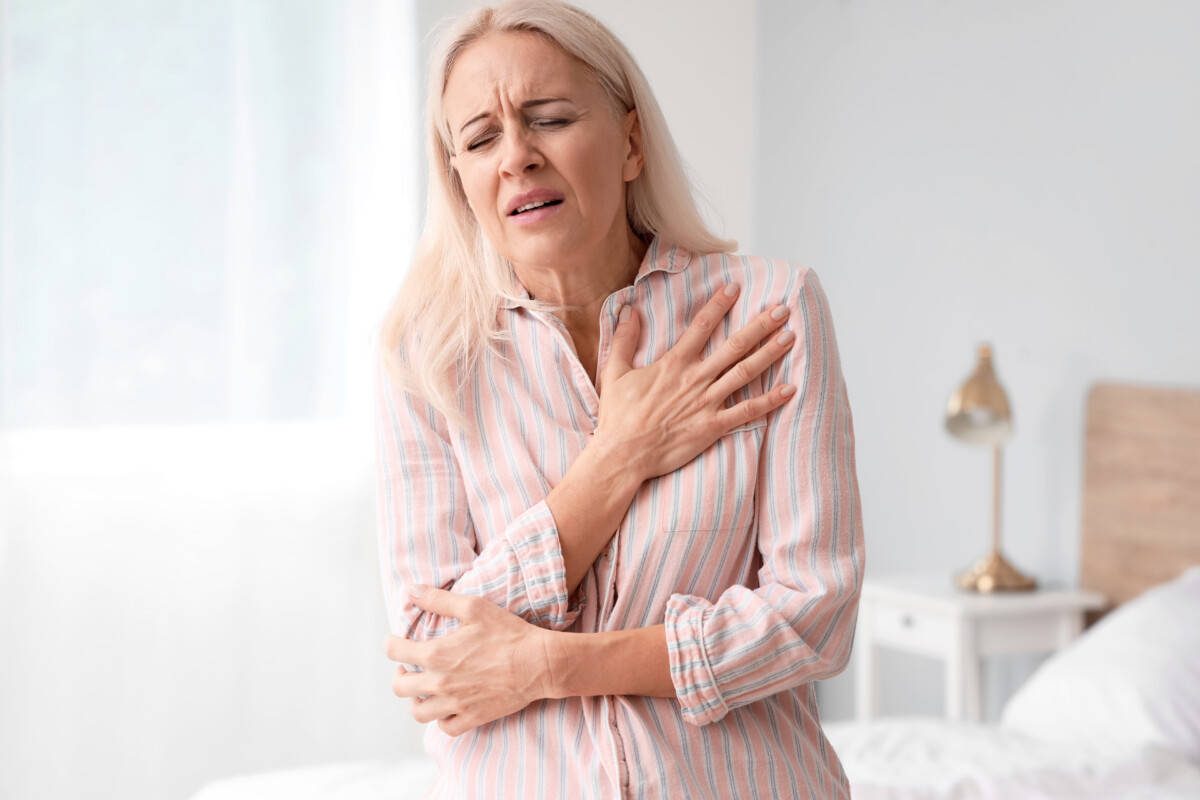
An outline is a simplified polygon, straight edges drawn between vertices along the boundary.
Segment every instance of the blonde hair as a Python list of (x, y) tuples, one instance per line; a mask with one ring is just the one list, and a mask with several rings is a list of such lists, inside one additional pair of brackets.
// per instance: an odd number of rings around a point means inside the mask
[(454, 148), (441, 103), (446, 82), (459, 54), (474, 41), (493, 31), (525, 31), (541, 34), (588, 67), (616, 109), (637, 110), (644, 162), (640, 176), (625, 185), (626, 214), (631, 230), (647, 244), (654, 236), (694, 253), (733, 252), (737, 243), (712, 234), (701, 217), (681, 158), (648, 83), (626, 47), (605, 26), (587, 12), (559, 0), (511, 0), (492, 7), (480, 7), (450, 22), (431, 51), (426, 104), (427, 159), (430, 167), (425, 221), (412, 262), (380, 327), (381, 356), (395, 386), (425, 399), (448, 419), (461, 426), (465, 419), (458, 399), (485, 346), (502, 358), (494, 343), (511, 338), (497, 323), (498, 304), (506, 299), (534, 310), (555, 313), (564, 307), (524, 297), (511, 263), (492, 246), (472, 214), (459, 179), (450, 163)]

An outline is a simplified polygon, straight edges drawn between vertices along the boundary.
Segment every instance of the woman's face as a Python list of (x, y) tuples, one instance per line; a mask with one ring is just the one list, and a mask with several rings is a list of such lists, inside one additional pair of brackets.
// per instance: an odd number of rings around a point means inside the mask
[[(455, 153), (451, 160), (476, 220), (497, 250), (516, 264), (559, 265), (566, 255), (596, 253), (627, 238), (625, 184), (640, 174), (642, 158), (635, 110), (617, 116), (602, 89), (585, 66), (539, 34), (524, 32), (495, 32), (478, 39), (461, 52), (447, 80), (442, 102)], [(530, 191), (551, 203), (538, 210), (511, 213)]]

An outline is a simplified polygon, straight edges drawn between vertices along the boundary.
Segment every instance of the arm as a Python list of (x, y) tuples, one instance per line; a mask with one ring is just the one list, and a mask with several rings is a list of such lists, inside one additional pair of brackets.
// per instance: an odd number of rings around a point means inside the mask
[(835, 675), (845, 667), (851, 650), (864, 562), (864, 545), (855, 462), (852, 419), (827, 299), (814, 271), (804, 271), (791, 314), (803, 339), (779, 365), (771, 367), (764, 379), (764, 386), (787, 380), (799, 388), (791, 400), (777, 410), (763, 441), (755, 500), (755, 530), (762, 561), (757, 588), (731, 585), (715, 599), (676, 593), (669, 598), (664, 618), (671, 677), (687, 723), (702, 725), (720, 720), (730, 710), (796, 686)]
[(639, 695), (659, 697), (677, 697), (672, 680), (664, 624), (649, 627), (587, 634), (547, 632), (547, 696), (552, 698), (607, 695)]
[(408, 603), (408, 587), (420, 582), (463, 594), (482, 596), (532, 623), (557, 631), (570, 627), (583, 609), (574, 593), (590, 565), (620, 523), (638, 486), (612, 466), (614, 460), (598, 446), (586, 449), (547, 498), (534, 504), (509, 522), (503, 533), (480, 550), (468, 507), (466, 489), (453, 452), (444, 418), (426, 401), (395, 387), (381, 361), (376, 372), (376, 423), (380, 562), (389, 626), (394, 635), (418, 639), (436, 638), (459, 626), (458, 620), (425, 611)]

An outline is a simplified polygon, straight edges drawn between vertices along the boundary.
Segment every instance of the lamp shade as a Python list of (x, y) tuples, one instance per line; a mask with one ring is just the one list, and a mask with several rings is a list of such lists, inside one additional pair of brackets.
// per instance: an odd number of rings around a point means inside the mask
[(952, 436), (971, 444), (1001, 444), (1012, 435), (1012, 414), (1006, 393), (996, 377), (992, 362), (992, 350), (989, 344), (980, 344), (977, 352), (978, 360), (973, 371), (958, 389), (954, 391), (948, 402), (945, 420), (946, 429)]

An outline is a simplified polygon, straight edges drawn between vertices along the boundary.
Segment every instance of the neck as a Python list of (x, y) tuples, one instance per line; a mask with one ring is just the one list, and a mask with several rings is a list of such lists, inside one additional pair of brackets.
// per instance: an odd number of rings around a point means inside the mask
[(634, 282), (648, 245), (636, 236), (622, 217), (620, 228), (605, 238), (601, 245), (590, 252), (565, 258), (550, 265), (513, 265), (518, 277), (534, 298), (567, 306), (567, 318), (579, 317), (595, 319), (595, 313), (610, 294)]

